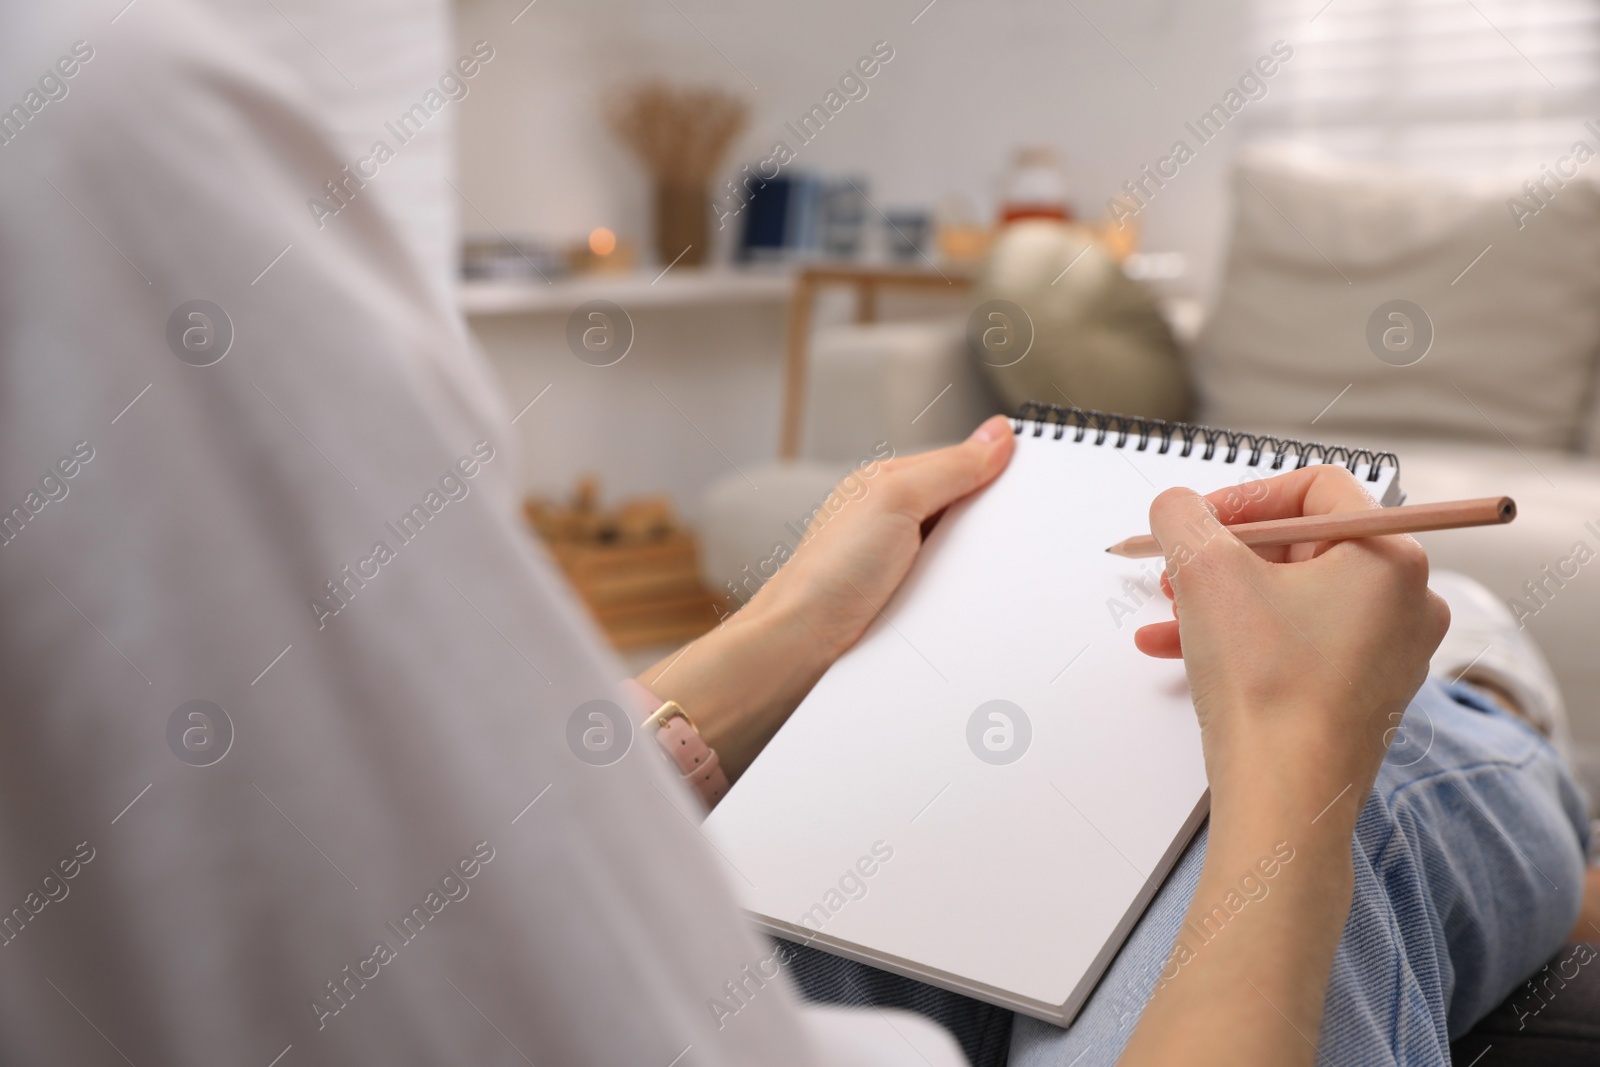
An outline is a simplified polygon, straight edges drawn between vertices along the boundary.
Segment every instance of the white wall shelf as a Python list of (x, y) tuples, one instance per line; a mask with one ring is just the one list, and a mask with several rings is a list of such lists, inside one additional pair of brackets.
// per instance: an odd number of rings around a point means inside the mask
[(464, 282), (457, 288), (461, 310), (470, 317), (567, 313), (589, 300), (608, 300), (626, 309), (687, 307), (737, 303), (783, 303), (793, 290), (793, 277), (787, 270), (739, 271), (728, 269), (678, 269), (657, 273), (600, 274), (561, 278), (548, 282), (541, 279), (479, 280)]

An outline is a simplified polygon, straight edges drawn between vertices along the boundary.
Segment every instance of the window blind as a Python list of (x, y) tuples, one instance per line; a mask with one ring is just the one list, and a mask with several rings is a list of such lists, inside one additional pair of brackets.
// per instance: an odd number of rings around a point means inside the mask
[(1307, 143), (1344, 158), (1394, 162), (1430, 169), (1484, 173), (1534, 167), (1567, 149), (1589, 119), (1600, 120), (1600, 0), (1256, 0), (1255, 27), (1262, 48), (1280, 38), (1294, 47), (1294, 56), (1270, 83), (1268, 96), (1252, 107), (1249, 126), (1252, 139)]

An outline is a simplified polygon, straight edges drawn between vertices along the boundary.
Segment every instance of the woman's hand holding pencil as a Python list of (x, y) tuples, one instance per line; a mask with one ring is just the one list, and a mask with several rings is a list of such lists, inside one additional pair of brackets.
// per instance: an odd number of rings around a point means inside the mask
[[(1418, 509), (1380, 509), (1358, 481), (1340, 466), (1318, 465), (1252, 484), (1258, 490), (1228, 517), (1247, 525), (1223, 526), (1217, 513), (1233, 489), (1203, 498), (1184, 488), (1165, 491), (1151, 504), (1150, 523), (1167, 563), (1161, 584), (1174, 603), (1174, 620), (1140, 627), (1134, 641), (1147, 655), (1183, 657), (1199, 724), (1211, 797), (1208, 849), (1187, 922), (1199, 927), (1249, 866), (1271, 850), (1293, 857), (1274, 881), (1271, 902), (1231, 918), (1226, 934), (1184, 959), (1182, 977), (1157, 988), (1120, 1062), (1141, 1067), (1201, 1058), (1209, 1062), (1310, 1064), (1316, 1053), (1307, 1036), (1319, 1032), (1328, 973), (1351, 906), (1354, 878), (1351, 837), (1397, 723), (1426, 675), (1431, 656), (1448, 626), (1448, 607), (1427, 588), (1428, 560), (1418, 543), (1396, 530), (1435, 528), (1473, 521), (1506, 521), (1497, 502), (1447, 518), (1417, 519)], [(1239, 532), (1273, 524), (1277, 545), (1248, 545)]]
[[(1482, 498), (1359, 511), (1263, 520), (1229, 525), (1229, 532), (1246, 545), (1257, 547), (1333, 541), (1400, 533), (1410, 533), (1509, 523), (1516, 517), (1516, 504), (1510, 497)], [(1154, 535), (1142, 535), (1129, 538), (1106, 549), (1108, 553), (1129, 558), (1143, 558), (1163, 555), (1161, 547)]]

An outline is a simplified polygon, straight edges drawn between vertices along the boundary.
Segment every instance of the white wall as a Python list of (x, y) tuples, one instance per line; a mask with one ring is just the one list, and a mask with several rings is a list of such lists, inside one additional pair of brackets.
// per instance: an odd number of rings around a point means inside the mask
[[(649, 243), (645, 185), (636, 165), (605, 128), (599, 103), (604, 90), (649, 76), (720, 85), (746, 95), (753, 118), (730, 164), (764, 158), (779, 137), (798, 147), (782, 125), (811, 108), (876, 40), (888, 40), (896, 56), (871, 83), (868, 97), (848, 105), (815, 141), (801, 149), (796, 166), (867, 175), (878, 206), (930, 205), (946, 193), (963, 193), (987, 211), (1010, 151), (1017, 143), (1051, 143), (1067, 155), (1082, 214), (1099, 215), (1118, 184), (1167, 151), (1189, 120), (1220, 97), (1250, 61), (1246, 0), (1208, 2), (1062, 0), (938, 0), (912, 23), (927, 0), (822, 0), (808, 4), (754, 4), (717, 0), (539, 0), (511, 25), (524, 0), (458, 0), (460, 37), (490, 39), (500, 54), (462, 111), (462, 191), (501, 227), (570, 240), (603, 223)], [(1208, 279), (1226, 219), (1222, 180), (1238, 130), (1229, 129), (1160, 194), (1147, 213), (1146, 248), (1189, 252), (1201, 283)], [(482, 219), (467, 209), (462, 220), (468, 229), (483, 229)]]
[(694, 518), (702, 491), (714, 481), (776, 454), (780, 400), (779, 377), (782, 318), (777, 306), (632, 310), (636, 340), (625, 358), (614, 366), (594, 367), (577, 360), (566, 347), (564, 315), (539, 315), (475, 320), (474, 329), (504, 384), (513, 414), (550, 388), (517, 422), (522, 475), (529, 491), (565, 498), (580, 475), (598, 474), (606, 497), (666, 492), (682, 513)]
[[(1053, 143), (1066, 157), (1082, 214), (1098, 217), (1117, 185), (1168, 151), (1189, 120), (1217, 101), (1250, 62), (1246, 0), (1181, 5), (1171, 0), (977, 3), (973, 0), (916, 0), (749, 4), (715, 0), (536, 0), (457, 0), (459, 45), (486, 38), (497, 53), (460, 108), (462, 225), (469, 232), (497, 229), (568, 242), (603, 224), (649, 248), (648, 188), (639, 168), (602, 122), (605, 91), (650, 76), (726, 87), (746, 94), (753, 118), (728, 167), (766, 157), (775, 138), (799, 146), (782, 127), (817, 104), (845, 71), (882, 39), (896, 51), (861, 101), (850, 103), (800, 155), (795, 166), (865, 175), (877, 206), (930, 205), (948, 193), (962, 193), (987, 214), (1011, 150), (1019, 143)], [(635, 313), (640, 345), (621, 365), (598, 374), (565, 351), (559, 316), (534, 316), (476, 324), (517, 410), (550, 381), (553, 391), (518, 423), (531, 490), (563, 493), (583, 471), (600, 473), (608, 493), (667, 491), (691, 517), (703, 487), (735, 465), (755, 465), (776, 455), (783, 318), (779, 308)], [(1202, 290), (1212, 276), (1228, 218), (1224, 176), (1240, 131), (1230, 127), (1160, 192), (1144, 216), (1147, 249), (1185, 251), (1192, 265), (1189, 288)], [(699, 429), (664, 402), (658, 388), (680, 405)]]

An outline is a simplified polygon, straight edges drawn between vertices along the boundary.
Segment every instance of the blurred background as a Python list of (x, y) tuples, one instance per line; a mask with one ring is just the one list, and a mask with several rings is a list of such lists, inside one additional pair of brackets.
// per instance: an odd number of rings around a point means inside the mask
[(1600, 97), (1600, 5), (1582, 0), (1068, 0), (839, 2), (754, 6), (718, 0), (358, 0), (332, 7), (303, 0), (228, 0), (319, 87), (355, 159), (466, 54), (483, 60), (464, 98), (436, 110), (370, 185), (428, 263), (496, 368), (519, 435), (531, 517), (619, 647), (638, 658), (709, 627), (759, 588), (838, 476), (880, 448), (905, 453), (961, 437), (983, 415), (1029, 399), (1396, 452), (1412, 501), (1511, 493), (1523, 507), (1515, 527), (1429, 536), (1434, 562), (1484, 580), (1542, 642), (1566, 691), (1581, 754), (1600, 750), (1600, 669), (1590, 647), (1600, 611), (1600, 433), (1596, 413), (1600, 350)]

